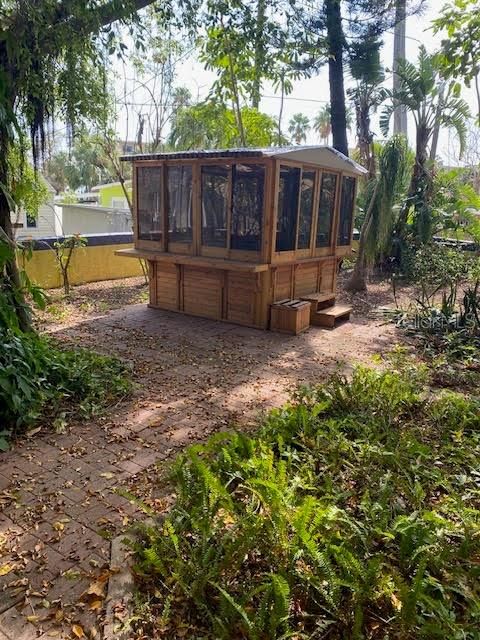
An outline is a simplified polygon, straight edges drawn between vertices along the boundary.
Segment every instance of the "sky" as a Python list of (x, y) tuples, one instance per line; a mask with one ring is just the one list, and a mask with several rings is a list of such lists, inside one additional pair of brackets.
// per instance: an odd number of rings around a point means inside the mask
[[(292, 93), (285, 98), (282, 122), (282, 129), (287, 131), (288, 123), (293, 114), (300, 112), (312, 119), (321, 107), (329, 101), (328, 69), (324, 65), (319, 75), (312, 78), (295, 81)], [(441, 35), (434, 35), (431, 29), (431, 21), (438, 15), (443, 2), (436, 0), (427, 0), (427, 6), (422, 15), (407, 18), (406, 32), (407, 36), (406, 53), (407, 59), (415, 61), (419, 47), (422, 42), (430, 53), (440, 47)], [(128, 115), (124, 106), (118, 113), (117, 130), (121, 139), (135, 139), (138, 112), (146, 108), (139, 105), (149, 100), (147, 91), (135, 87), (133, 83), (125, 83), (123, 71), (116, 85), (117, 94), (121, 95), (126, 88), (130, 95), (128, 100), (136, 104), (128, 106)], [(215, 79), (215, 74), (204, 69), (201, 63), (191, 57), (186, 57), (178, 67), (177, 85), (188, 87), (194, 98), (203, 99), (207, 97), (211, 86)], [(457, 143), (453, 134), (443, 130), (440, 136), (438, 152), (442, 159), (450, 165), (459, 163)], [(278, 118), (280, 104), (280, 97), (269, 83), (264, 83), (260, 110)], [(385, 34), (382, 61), (386, 69), (391, 68), (393, 53), (393, 32)], [(476, 108), (473, 91), (465, 89), (463, 96), (471, 106), (473, 113)], [(320, 144), (317, 134), (310, 130), (306, 144)], [(382, 139), (378, 126), (378, 114), (373, 119), (372, 127), (376, 137)], [(409, 143), (414, 144), (414, 124), (412, 120), (409, 124)], [(355, 146), (355, 134), (353, 130), (349, 135), (350, 146)], [(130, 68), (126, 72), (127, 78), (134, 75)], [(387, 73), (387, 79), (392, 76)]]

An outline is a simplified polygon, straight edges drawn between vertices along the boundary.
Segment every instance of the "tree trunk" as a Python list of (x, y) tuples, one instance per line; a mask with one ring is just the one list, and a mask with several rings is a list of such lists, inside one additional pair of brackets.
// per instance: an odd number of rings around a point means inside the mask
[(431, 195), (431, 176), (427, 167), (427, 150), (428, 144), (431, 134), (431, 130), (423, 126), (417, 127), (416, 146), (416, 156), (410, 184), (408, 194), (399, 216), (396, 235), (401, 239), (405, 238), (408, 216), (410, 210), (413, 205), (415, 214), (415, 223), (417, 220), (421, 207), (428, 207), (429, 202)]
[(254, 66), (253, 72), (254, 72), (252, 95), (252, 107), (258, 110), (260, 105), (261, 93), (261, 84), (262, 76), (265, 60), (264, 30), (266, 21), (266, 0), (258, 0), (257, 8), (256, 25), (255, 53)]
[[(14, 308), (20, 329), (24, 332), (31, 331), (31, 321), (27, 310), (28, 308), (24, 296), (15, 254), (13, 259), (7, 261), (5, 269), (7, 277), (11, 285), (13, 292)], [(10, 216), (10, 208), (7, 197), (0, 188), (0, 227), (5, 233), (7, 239), (13, 243), (13, 233)], [(2, 177), (1, 183), (5, 184), (6, 177)]]
[[(401, 89), (401, 81), (396, 71), (398, 67), (398, 61), (406, 58), (406, 0), (396, 0), (395, 28), (394, 35), (393, 72), (393, 89), (396, 91)], [(394, 134), (408, 135), (408, 131), (407, 110), (405, 106), (399, 104), (394, 113), (394, 125), (393, 130)]]
[(367, 263), (366, 248), (372, 224), (372, 215), (373, 209), (378, 193), (380, 182), (377, 180), (374, 191), (373, 191), (362, 227), (359, 240), (359, 248), (357, 258), (352, 275), (346, 285), (345, 289), (352, 292), (367, 291), (366, 277)]
[(443, 105), (445, 90), (445, 84), (446, 83), (442, 82), (439, 89), (438, 100), (435, 118), (435, 122), (433, 131), (431, 147), (430, 152), (430, 161), (434, 162), (436, 158), (439, 136), (440, 130)]
[(358, 146), (362, 165), (368, 170), (368, 181), (376, 177), (376, 165), (373, 147), (373, 135), (371, 131), (370, 109), (368, 100), (360, 95), (356, 105)]
[(348, 147), (344, 80), (343, 61), (344, 37), (342, 23), (340, 0), (324, 0), (324, 9), (326, 16), (328, 50), (329, 58), (328, 64), (329, 76), (332, 134), (333, 138), (333, 147), (348, 157)]

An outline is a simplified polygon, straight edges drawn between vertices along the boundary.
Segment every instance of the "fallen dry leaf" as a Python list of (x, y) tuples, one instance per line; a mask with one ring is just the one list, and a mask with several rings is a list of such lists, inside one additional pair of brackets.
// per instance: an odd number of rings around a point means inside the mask
[(35, 623), (38, 622), (39, 618), (39, 616), (37, 615), (31, 615), (26, 617), (26, 620), (31, 623)]
[(89, 607), (90, 610), (98, 610), (102, 608), (103, 600), (101, 599), (95, 599), (90, 602)]
[(80, 625), (76, 624), (75, 623), (72, 627), (72, 633), (78, 638), (84, 638), (85, 636), (84, 630), (83, 629)]
[(1, 565), (0, 568), (0, 576), (3, 576), (8, 574), (14, 570), (16, 566), (15, 564), (7, 563), (8, 564)]

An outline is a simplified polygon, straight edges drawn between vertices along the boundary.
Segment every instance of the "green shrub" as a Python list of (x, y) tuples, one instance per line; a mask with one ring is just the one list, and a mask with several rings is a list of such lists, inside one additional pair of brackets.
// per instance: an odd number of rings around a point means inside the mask
[(26, 334), (0, 326), (0, 448), (7, 447), (7, 437), (17, 434), (34, 424), (59, 417), (66, 418), (70, 416), (87, 417), (93, 415), (113, 399), (129, 393), (131, 385), (125, 366), (113, 358), (104, 356), (83, 349), (67, 350), (59, 349), (54, 342), (34, 333)]
[(480, 529), (478, 491), (480, 440), (480, 401), (452, 393), (433, 398), (422, 386), (423, 373), (356, 369), (351, 381), (336, 377), (319, 388), (301, 390), (290, 405), (271, 412), (256, 437), (235, 433), (216, 435), (205, 444), (192, 447), (175, 461), (171, 474), (177, 502), (162, 525), (143, 528), (136, 549), (136, 571), (142, 595), (135, 623), (139, 636), (164, 638), (268, 640), (277, 638), (382, 639), (480, 639)]

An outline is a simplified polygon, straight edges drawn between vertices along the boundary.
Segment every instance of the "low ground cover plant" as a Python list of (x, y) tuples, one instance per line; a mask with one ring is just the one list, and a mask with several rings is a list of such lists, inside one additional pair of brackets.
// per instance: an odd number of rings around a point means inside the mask
[(416, 294), (408, 308), (395, 310), (392, 314), (397, 324), (419, 344), (430, 358), (441, 358), (441, 361), (480, 372), (480, 258), (457, 249), (453, 249), (432, 245), (413, 252), (410, 259), (410, 271), (409, 276), (416, 289)]
[(7, 261), (12, 259), (18, 249), (16, 245), (9, 244), (0, 238), (0, 451), (8, 448), (10, 439), (32, 427), (40, 428), (45, 424), (53, 424), (58, 429), (62, 429), (71, 417), (84, 418), (97, 413), (112, 401), (128, 394), (131, 389), (130, 377), (126, 366), (117, 359), (101, 355), (85, 349), (66, 349), (51, 339), (40, 335), (33, 330), (22, 330), (15, 309), (21, 306), (30, 318), (34, 311), (25, 301), (26, 295), (37, 308), (44, 309), (47, 299), (43, 291), (30, 281), (24, 269), (19, 272), (20, 282), (14, 282), (6, 269)]
[(133, 623), (138, 637), (261, 640), (282, 638), (375, 639), (480, 639), (480, 506), (479, 501), (480, 399), (450, 392), (432, 394), (425, 386), (425, 370), (406, 366), (402, 371), (383, 372), (358, 368), (350, 381), (337, 376), (317, 388), (300, 390), (289, 405), (271, 412), (255, 437), (233, 432), (212, 437), (207, 444), (192, 447), (175, 461), (171, 473), (177, 500), (164, 523), (143, 528), (136, 548), (137, 608)]
[(62, 349), (53, 341), (34, 333), (24, 333), (0, 326), (0, 449), (5, 449), (12, 437), (31, 427), (53, 422), (61, 425), (71, 417), (86, 418), (98, 412), (112, 401), (128, 394), (131, 388), (130, 376), (124, 364), (115, 359), (82, 349)]

